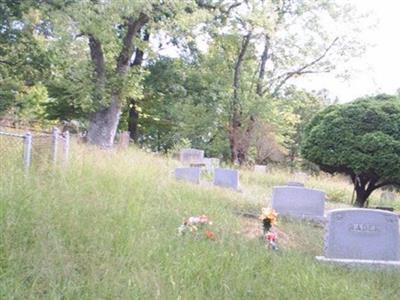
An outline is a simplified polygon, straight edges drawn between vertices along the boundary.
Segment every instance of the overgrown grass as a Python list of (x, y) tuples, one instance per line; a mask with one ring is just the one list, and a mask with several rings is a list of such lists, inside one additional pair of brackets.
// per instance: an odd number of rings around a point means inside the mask
[[(298, 222), (280, 222), (279, 227), (283, 234), (279, 252), (267, 251), (257, 237), (243, 234), (244, 226), (257, 227), (257, 221), (243, 219), (238, 212), (258, 210), (265, 202), (272, 185), (280, 183), (271, 176), (261, 176), (259, 184), (243, 176), (243, 193), (237, 193), (205, 185), (197, 186), (175, 181), (172, 176), (174, 162), (133, 150), (123, 153), (111, 153), (79, 149), (66, 171), (51, 170), (25, 176), (17, 170), (0, 178), (0, 229), (2, 236), (0, 243), (0, 299), (153, 299), (157, 298), (166, 299), (399, 299), (399, 273), (340, 268), (317, 263), (313, 258), (322, 251), (322, 229)], [(177, 236), (177, 228), (185, 217), (205, 213), (214, 221), (213, 229), (217, 235), (217, 241), (202, 240)]]

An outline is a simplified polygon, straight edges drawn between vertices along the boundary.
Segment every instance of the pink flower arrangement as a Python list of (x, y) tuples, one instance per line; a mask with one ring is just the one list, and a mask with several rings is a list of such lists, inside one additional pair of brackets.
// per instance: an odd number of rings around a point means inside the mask
[(208, 225), (212, 225), (212, 223), (209, 219), (207, 215), (202, 215), (198, 216), (192, 216), (184, 220), (182, 225), (179, 226), (178, 231), (179, 235), (183, 235), (187, 232), (191, 232), (193, 235), (197, 235), (198, 231), (204, 231), (204, 236), (208, 239), (212, 240), (216, 240), (216, 235), (211, 231), (207, 229)]

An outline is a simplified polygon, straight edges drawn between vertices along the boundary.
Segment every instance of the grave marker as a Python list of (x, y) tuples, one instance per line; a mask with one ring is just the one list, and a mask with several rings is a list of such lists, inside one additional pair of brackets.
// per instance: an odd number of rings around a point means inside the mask
[(266, 173), (267, 169), (267, 166), (265, 165), (255, 165), (254, 167), (254, 171), (258, 173)]
[(220, 162), (221, 161), (217, 158), (204, 158), (203, 161), (206, 171), (206, 172), (210, 173), (214, 172), (215, 167), (216, 168), (219, 168)]
[(231, 188), (237, 190), (239, 189), (239, 170), (229, 169), (216, 168), (214, 174), (214, 185), (224, 187)]
[(204, 156), (204, 152), (203, 150), (193, 149), (182, 149), (180, 152), (180, 162), (186, 165), (194, 164), (198, 164), (203, 162)]
[(272, 199), (272, 208), (276, 210), (280, 215), (301, 218), (307, 218), (317, 220), (324, 220), (325, 197), (325, 193), (318, 190), (295, 186), (279, 186), (273, 188)]
[(333, 210), (328, 213), (328, 222), (326, 226), (324, 256), (316, 258), (321, 261), (335, 262), (344, 264), (391, 265), (400, 267), (400, 243), (399, 216), (391, 212), (381, 210), (358, 208), (351, 209), (341, 209)]
[(198, 184), (200, 183), (200, 168), (184, 167), (182, 168), (176, 168), (175, 171), (175, 178), (178, 180), (186, 181)]

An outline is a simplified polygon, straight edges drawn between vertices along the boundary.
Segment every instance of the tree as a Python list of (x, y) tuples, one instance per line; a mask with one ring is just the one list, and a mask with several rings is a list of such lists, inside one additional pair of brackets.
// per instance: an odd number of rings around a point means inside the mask
[(301, 148), (301, 152), (304, 158), (319, 165), (321, 170), (331, 173), (343, 173), (349, 175), (354, 185), (356, 196), (355, 206), (360, 207), (367, 206), (367, 200), (371, 193), (378, 188), (388, 185), (400, 185), (400, 98), (395, 96), (380, 95), (357, 100), (349, 104), (333, 105), (328, 107), (314, 117), (305, 130), (305, 135)]
[[(11, 109), (16, 116), (26, 106), (32, 105), (32, 97), (28, 94), (33, 91), (43, 88), (41, 87), (35, 88), (36, 83), (40, 86), (40, 80), (48, 76), (50, 64), (48, 58), (48, 54), (43, 46), (42, 34), (45, 32), (45, 24), (40, 20), (38, 12), (38, 3), (35, 1), (18, 1), (4, 0), (0, 2), (0, 77), (0, 113), (9, 113)], [(30, 104), (24, 103), (24, 100), (30, 98)]]
[[(231, 97), (229, 110), (230, 114), (228, 132), (231, 151), (231, 161), (241, 164), (246, 162), (250, 144), (239, 142), (244, 140), (251, 141), (251, 137), (255, 124), (255, 120), (265, 118), (264, 109), (260, 111), (254, 108), (260, 108), (260, 102), (265, 105), (273, 99), (281, 96), (286, 87), (292, 80), (301, 76), (329, 72), (348, 59), (358, 54), (361, 48), (357, 38), (352, 38), (356, 18), (355, 13), (349, 6), (340, 5), (331, 0), (266, 0), (250, 0), (248, 1), (229, 1), (231, 4), (229, 14), (217, 24), (220, 28), (214, 31), (210, 30), (213, 42), (219, 41), (216, 36), (220, 35), (220, 45), (225, 61), (230, 64), (230, 70), (227, 74), (231, 77)], [(350, 11), (353, 17), (349, 18)]]
[[(53, 34), (57, 37), (56, 41), (60, 41), (59, 49), (64, 50), (64, 56), (79, 53), (79, 59), (87, 78), (92, 79), (90, 99), (92, 103), (87, 136), (89, 142), (104, 147), (112, 146), (122, 110), (127, 99), (137, 99), (141, 97), (143, 75), (138, 68), (132, 68), (135, 64), (135, 54), (143, 55), (137, 48), (143, 50), (146, 39), (141, 37), (141, 34), (145, 35), (145, 29), (156, 23), (160, 30), (167, 28), (165, 22), (169, 20), (180, 20), (180, 15), (189, 12), (193, 15), (195, 4), (191, 1), (159, 1), (155, 0), (149, 1), (142, 0), (138, 1), (114, 0), (101, 1), (95, 0), (76, 1), (72, 0), (61, 4), (49, 2), (49, 18), (54, 26)], [(83, 79), (77, 86), (87, 89), (87, 80)], [(82, 70), (75, 70), (71, 73), (82, 73)], [(82, 46), (82, 41), (86, 42), (86, 47)], [(70, 91), (62, 87), (57, 89)], [(90, 63), (85, 65), (85, 61)]]

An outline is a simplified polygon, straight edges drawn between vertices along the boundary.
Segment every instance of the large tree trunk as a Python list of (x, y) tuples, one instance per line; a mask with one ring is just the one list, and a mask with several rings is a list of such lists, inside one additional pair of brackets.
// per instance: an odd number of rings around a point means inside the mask
[(367, 195), (365, 191), (357, 191), (356, 189), (356, 199), (354, 203), (355, 208), (356, 207), (361, 207), (359, 208), (365, 207), (369, 195)]
[(359, 175), (361, 176), (352, 176), (352, 179), (355, 187), (356, 197), (354, 204), (355, 207), (367, 207), (368, 205), (368, 198), (375, 189), (379, 187), (380, 186), (376, 185), (377, 180), (364, 175), (365, 176)]
[[(107, 148), (112, 147), (118, 126), (121, 113), (122, 104), (121, 93), (121, 88), (116, 88), (112, 93), (110, 105), (102, 108), (92, 115), (89, 126), (87, 138), (89, 143)], [(134, 46), (133, 39), (145, 24), (149, 21), (149, 17), (145, 13), (141, 13), (137, 19), (131, 17), (127, 18), (124, 25), (126, 32), (122, 41), (122, 48), (117, 59), (115, 71), (115, 75), (122, 77), (126, 77), (134, 51)], [(101, 41), (89, 33), (89, 44), (91, 55), (91, 59), (95, 67), (94, 71), (96, 79), (95, 82), (97, 88), (104, 88), (106, 76), (105, 69), (105, 56), (102, 49)], [(104, 93), (101, 93), (100, 97), (104, 97)]]
[(120, 100), (118, 96), (114, 95), (111, 102), (110, 106), (104, 108), (93, 114), (90, 121), (90, 125), (88, 131), (87, 138), (89, 143), (97, 145), (104, 148), (111, 148), (113, 145), (121, 113), (121, 109)]

